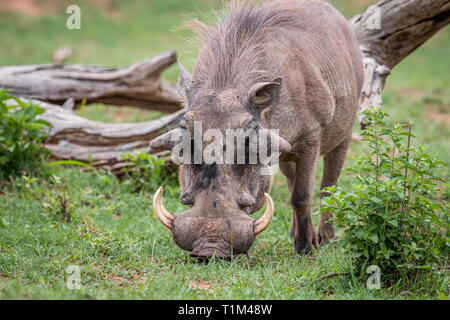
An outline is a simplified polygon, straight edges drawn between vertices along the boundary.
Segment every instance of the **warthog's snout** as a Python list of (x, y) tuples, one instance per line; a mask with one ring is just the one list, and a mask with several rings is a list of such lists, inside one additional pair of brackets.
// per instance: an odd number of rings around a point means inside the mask
[(165, 208), (162, 202), (162, 195), (163, 189), (161, 186), (154, 195), (153, 204), (155, 213), (166, 229), (172, 233), (174, 240), (179, 247), (191, 252), (191, 256), (205, 258), (210, 258), (214, 256), (222, 258), (229, 258), (241, 254), (247, 254), (256, 236), (262, 232), (270, 223), (272, 219), (274, 211), (273, 202), (269, 195), (265, 194), (267, 207), (263, 216), (259, 219), (254, 219), (244, 212), (239, 210), (228, 212), (222, 217), (218, 217), (206, 214), (205, 212), (195, 206), (182, 213), (173, 215), (169, 212)]

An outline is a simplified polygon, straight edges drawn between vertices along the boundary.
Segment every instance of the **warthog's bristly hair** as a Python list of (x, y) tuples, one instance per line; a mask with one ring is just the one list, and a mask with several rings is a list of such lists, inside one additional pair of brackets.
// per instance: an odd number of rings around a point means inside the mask
[(264, 42), (270, 39), (270, 31), (275, 28), (298, 28), (303, 23), (296, 18), (296, 10), (300, 1), (290, 0), (264, 1), (267, 3), (261, 5), (261, 1), (249, 0), (235, 0), (228, 3), (216, 24), (209, 26), (197, 21), (189, 24), (187, 28), (194, 29), (202, 36), (203, 43), (194, 72), (194, 81), (197, 86), (207, 86), (213, 89), (233, 88), (240, 86), (247, 88), (257, 81), (270, 81), (266, 74), (267, 66), (266, 56), (263, 47)]
[[(321, 186), (334, 186), (344, 163), (358, 106), (364, 75), (360, 49), (346, 18), (324, 0), (275, 0), (271, 1), (231, 0), (219, 16), (217, 23), (191, 23), (191, 27), (201, 35), (202, 44), (192, 76), (180, 65), (180, 91), (184, 91), (189, 109), (185, 114), (185, 128), (195, 135), (195, 121), (201, 122), (201, 136), (212, 128), (226, 137), (231, 129), (234, 136), (232, 141), (222, 140), (213, 135), (216, 145), (233, 159), (224, 163), (183, 163), (180, 167), (180, 185), (183, 195), (180, 200), (190, 208), (175, 216), (165, 211), (158, 193), (155, 199), (158, 217), (172, 233), (175, 242), (196, 257), (211, 257), (215, 255), (226, 258), (248, 252), (256, 236), (265, 229), (272, 219), (274, 206), (268, 194), (271, 182), (272, 142), (278, 141), (277, 159), (280, 169), (287, 178), (291, 195), (292, 215), (291, 232), (294, 238), (295, 251), (300, 254), (308, 253), (321, 242), (325, 242), (333, 238), (334, 232), (330, 213), (323, 213), (317, 234), (312, 223), (311, 206), (319, 155), (324, 155), (324, 172)], [(266, 135), (265, 145), (255, 145), (271, 154), (269, 164), (263, 161), (239, 163), (238, 148), (245, 151), (245, 159), (250, 153), (244, 141), (236, 140), (237, 128), (244, 134), (250, 129)], [(196, 148), (200, 155), (210, 154), (209, 142), (202, 139)], [(250, 216), (265, 204), (267, 213), (257, 220)], [(153, 144), (158, 147), (166, 143), (166, 137), (157, 139)]]

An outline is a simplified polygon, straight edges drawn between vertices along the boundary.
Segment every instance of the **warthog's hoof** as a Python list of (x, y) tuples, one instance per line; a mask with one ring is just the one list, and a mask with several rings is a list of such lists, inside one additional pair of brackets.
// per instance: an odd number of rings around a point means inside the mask
[(318, 240), (319, 244), (325, 244), (327, 243), (335, 237), (333, 228), (329, 228), (323, 227), (325, 228), (319, 228), (318, 233)]
[(307, 242), (303, 243), (296, 243), (295, 246), (295, 252), (300, 255), (302, 255), (309, 254), (312, 250), (314, 246), (317, 250), (318, 248), (318, 244), (317, 239), (314, 235), (314, 238), (312, 242), (310, 243)]

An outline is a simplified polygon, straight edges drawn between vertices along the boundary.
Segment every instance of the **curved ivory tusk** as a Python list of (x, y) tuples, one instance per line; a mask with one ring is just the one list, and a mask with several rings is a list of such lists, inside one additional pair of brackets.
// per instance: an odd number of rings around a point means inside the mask
[(266, 199), (266, 205), (267, 203), (266, 209), (262, 217), (255, 221), (254, 228), (255, 237), (257, 236), (268, 227), (272, 220), (274, 213), (274, 206), (273, 201), (269, 194), (265, 193), (264, 194), (264, 195)]
[(171, 232), (173, 220), (173, 216), (164, 206), (162, 200), (163, 187), (161, 186), (157, 191), (154, 196), (153, 199), (153, 206), (155, 214), (169, 232)]

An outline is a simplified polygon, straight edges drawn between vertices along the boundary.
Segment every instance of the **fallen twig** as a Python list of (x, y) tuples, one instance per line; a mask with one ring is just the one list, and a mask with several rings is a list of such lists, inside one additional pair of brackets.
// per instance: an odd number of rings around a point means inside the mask
[(329, 278), (336, 277), (340, 276), (349, 275), (349, 273), (332, 273), (319, 277), (319, 278), (309, 282), (298, 285), (298, 288), (307, 286), (307, 285), (315, 283)]

